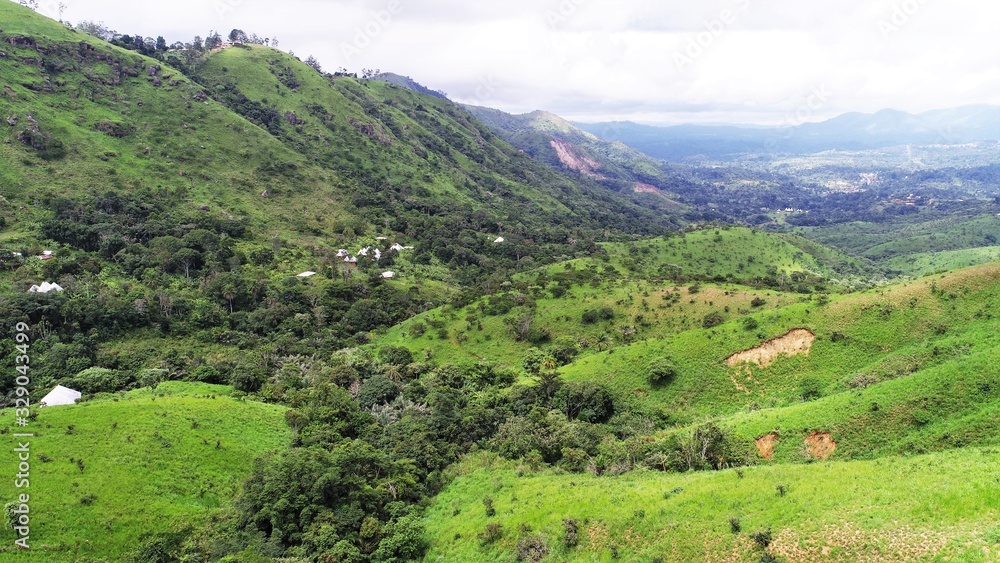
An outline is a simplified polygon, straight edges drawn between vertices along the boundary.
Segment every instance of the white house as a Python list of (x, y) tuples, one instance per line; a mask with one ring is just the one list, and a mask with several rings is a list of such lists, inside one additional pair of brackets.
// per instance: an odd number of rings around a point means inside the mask
[(497, 244), (505, 242), (505, 239), (503, 237), (498, 237), (493, 241), (496, 245)]
[(382, 273), (382, 277), (385, 279), (393, 279), (395, 276), (395, 272), (389, 271), (387, 271)]
[(47, 293), (53, 291), (60, 292), (65, 290), (56, 283), (44, 282), (40, 285), (35, 285), (31, 286), (28, 291), (34, 293)]
[(395, 243), (390, 247), (390, 251), (394, 251), (398, 252), (402, 250), (403, 250), (403, 246), (397, 243)]
[(297, 277), (302, 278), (308, 278), (317, 275), (317, 272), (307, 271), (297, 275)]
[(57, 385), (54, 389), (41, 399), (40, 404), (42, 406), (72, 405), (82, 397), (82, 393), (59, 385)]
[(345, 249), (339, 249), (337, 252), (337, 257), (341, 257), (341, 258), (349, 256), (349, 252)]

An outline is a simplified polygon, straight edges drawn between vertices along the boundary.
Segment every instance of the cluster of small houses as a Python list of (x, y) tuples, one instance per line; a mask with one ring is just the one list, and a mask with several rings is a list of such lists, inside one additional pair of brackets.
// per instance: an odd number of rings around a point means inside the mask
[[(381, 261), (383, 253), (381, 249), (369, 247), (363, 247), (353, 255), (346, 249), (338, 249), (336, 256), (342, 259), (345, 264), (356, 266), (360, 257), (367, 258), (377, 263)], [(403, 246), (395, 242), (385, 253), (395, 252), (399, 253), (405, 250), (412, 250), (416, 247), (410, 246)], [(312, 271), (307, 271), (297, 275), (300, 278), (309, 278), (318, 274)], [(381, 274), (384, 279), (391, 279), (395, 277), (396, 273), (392, 271), (386, 271)], [(383, 241), (388, 239), (384, 237), (378, 237), (377, 240)]]

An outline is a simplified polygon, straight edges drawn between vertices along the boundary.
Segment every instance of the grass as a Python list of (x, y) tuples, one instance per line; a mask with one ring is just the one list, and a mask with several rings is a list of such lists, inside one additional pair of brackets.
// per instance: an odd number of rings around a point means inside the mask
[[(27, 430), (36, 434), (31, 440), (31, 552), (13, 548), (14, 531), (5, 530), (1, 558), (7, 561), (64, 561), (87, 556), (102, 557), (118, 562), (146, 536), (198, 525), (231, 501), (256, 456), (285, 447), (290, 439), (283, 407), (235, 399), (228, 387), (168, 381), (154, 390), (147, 388), (69, 406), (43, 408)], [(26, 430), (13, 426), (14, 410), (6, 408), (0, 416), (8, 453), (16, 446), (11, 433)], [(0, 472), (15, 475), (17, 458), (11, 453), (0, 459)], [(15, 490), (12, 479), (3, 487), (5, 502), (24, 490)]]
[[(514, 546), (526, 527), (546, 538), (552, 555), (545, 561), (613, 561), (613, 550), (625, 561), (685, 561), (706, 560), (759, 561), (762, 551), (749, 537), (754, 532), (770, 528), (774, 540), (769, 551), (790, 561), (821, 560), (934, 560), (991, 561), (1000, 549), (987, 538), (1000, 514), (1000, 494), (995, 469), (1000, 453), (997, 449), (968, 449), (908, 458), (756, 467), (718, 472), (683, 474), (668, 474), (640, 471), (617, 477), (597, 477), (548, 471), (522, 473), (511, 463), (475, 453), (453, 470), (457, 478), (436, 498), (427, 513), (428, 533), (433, 540), (425, 561), (513, 561)], [(579, 523), (579, 545), (569, 549), (562, 544), (563, 520), (574, 517)], [(489, 521), (502, 524), (503, 539), (484, 547), (476, 538)], [(497, 516), (486, 518), (481, 501), (486, 496), (494, 497)], [(734, 535), (728, 518), (739, 517), (743, 532)], [(775, 488), (782, 484), (787, 494), (779, 496)]]
[[(818, 380), (824, 395), (852, 389), (849, 384), (863, 373), (875, 382), (905, 376), (941, 363), (970, 347), (981, 353), (996, 345), (991, 312), (1000, 300), (1000, 265), (994, 264), (848, 296), (836, 296), (825, 306), (817, 302), (799, 303), (753, 315), (759, 326), (748, 332), (737, 319), (711, 329), (695, 329), (661, 340), (649, 340), (588, 356), (560, 370), (566, 379), (600, 381), (610, 386), (620, 397), (628, 397), (652, 410), (668, 406), (676, 420), (692, 420), (696, 417), (735, 413), (740, 410), (784, 406), (799, 402), (799, 384), (807, 376)], [(728, 367), (724, 361), (730, 354), (753, 347), (767, 339), (800, 327), (810, 329), (817, 337), (809, 354), (780, 359), (767, 369), (752, 367), (750, 376)], [(644, 379), (644, 367), (655, 357), (670, 356), (677, 364), (679, 377), (668, 386), (652, 389)]]

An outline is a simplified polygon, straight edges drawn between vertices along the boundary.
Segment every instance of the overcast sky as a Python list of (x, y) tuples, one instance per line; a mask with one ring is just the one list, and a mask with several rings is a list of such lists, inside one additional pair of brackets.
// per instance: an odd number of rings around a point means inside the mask
[[(500, 2), (439, 0), (65, 0), (64, 19), (101, 21), (118, 32), (186, 41), (215, 29), (226, 35), (233, 28), (280, 39), (279, 47), (304, 59), (313, 54), (327, 70), (373, 68), (404, 74), (459, 101), (489, 106), (516, 113), (544, 109), (578, 121), (630, 120), (646, 123), (693, 123), (712, 122), (790, 124), (823, 119), (850, 111), (872, 112), (887, 108), (916, 112), (976, 103), (1000, 104), (1000, 2), (979, 0), (507, 0)], [(43, 11), (57, 17), (58, 0), (39, 0)]]

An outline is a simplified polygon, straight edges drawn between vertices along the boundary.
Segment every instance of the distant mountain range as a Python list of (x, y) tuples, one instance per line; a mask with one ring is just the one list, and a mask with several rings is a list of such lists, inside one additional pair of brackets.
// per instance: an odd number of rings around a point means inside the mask
[(873, 114), (849, 113), (818, 123), (806, 123), (791, 127), (756, 127), (729, 125), (687, 125), (664, 127), (642, 125), (630, 122), (576, 123), (577, 127), (608, 141), (620, 141), (652, 157), (671, 161), (694, 160), (729, 160), (745, 154), (770, 153), (807, 154), (831, 150), (862, 150), (911, 144), (920, 145), (950, 145), (984, 141), (1000, 141), (1000, 106), (973, 105), (958, 108), (930, 111), (915, 115), (900, 111), (886, 109)]

